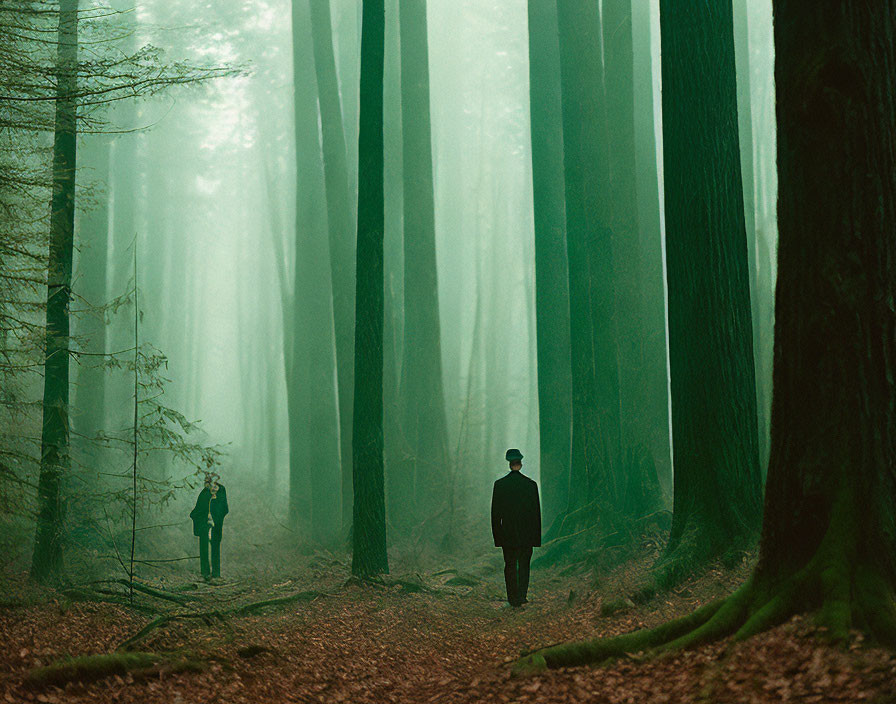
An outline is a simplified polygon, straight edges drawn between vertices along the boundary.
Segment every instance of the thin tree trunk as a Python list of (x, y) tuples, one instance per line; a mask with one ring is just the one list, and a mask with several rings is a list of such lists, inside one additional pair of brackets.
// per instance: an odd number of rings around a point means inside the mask
[(557, 13), (557, 0), (528, 0), (530, 88), (530, 112), (536, 285), (535, 289), (538, 402), (539, 417), (541, 490), (545, 525), (549, 525), (568, 505), (571, 419), (571, 386), (568, 271), (567, 256), (562, 114)]
[(384, 0), (367, 0), (363, 5), (360, 91), (359, 174), (356, 299), (353, 453), (353, 575), (368, 576), (388, 572), (383, 455), (383, 341), (384, 291), (383, 268), (384, 197), (383, 102), (384, 46)]
[(62, 568), (63, 504), (60, 484), (70, 468), (69, 439), (69, 338), (74, 226), (77, 144), (76, 103), (78, 48), (78, 0), (60, 0), (57, 42), (56, 74), (57, 78), (53, 158), (53, 187), (50, 216), (50, 233), (46, 309), (46, 336), (40, 470), (38, 490), (38, 514), (31, 570), (32, 579), (43, 580), (58, 576)]

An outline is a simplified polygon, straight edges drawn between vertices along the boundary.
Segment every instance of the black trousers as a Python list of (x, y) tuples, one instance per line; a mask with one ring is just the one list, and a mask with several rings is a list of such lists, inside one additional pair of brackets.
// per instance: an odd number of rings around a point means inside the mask
[[(211, 541), (206, 533), (199, 536), (200, 560), (201, 575), (204, 577), (220, 577), (220, 552), (221, 538), (213, 533)], [(209, 543), (211, 543), (211, 571), (209, 568)]]
[(504, 572), (508, 602), (513, 606), (519, 606), (526, 600), (530, 574), (530, 563), (533, 547), (502, 547), (505, 565)]

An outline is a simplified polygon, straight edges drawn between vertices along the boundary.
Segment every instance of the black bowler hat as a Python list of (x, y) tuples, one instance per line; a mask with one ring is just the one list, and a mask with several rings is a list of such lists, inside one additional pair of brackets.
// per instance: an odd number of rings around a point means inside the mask
[(506, 453), (505, 458), (508, 462), (522, 460), (523, 456), (518, 449), (508, 449)]

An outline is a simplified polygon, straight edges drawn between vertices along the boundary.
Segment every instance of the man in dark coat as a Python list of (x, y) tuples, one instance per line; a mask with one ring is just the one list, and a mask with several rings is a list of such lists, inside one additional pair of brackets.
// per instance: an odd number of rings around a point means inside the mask
[(495, 546), (502, 547), (505, 565), (504, 572), (508, 601), (511, 607), (519, 607), (526, 602), (530, 571), (530, 563), (533, 547), (541, 547), (541, 525), (540, 504), (537, 483), (521, 473), (523, 456), (518, 449), (508, 449), (506, 456), (510, 470), (508, 474), (495, 481), (491, 507), (492, 532)]
[[(190, 515), (193, 522), (193, 529), (194, 535), (199, 537), (201, 575), (205, 579), (220, 577), (220, 548), (224, 518), (229, 512), (225, 487), (217, 482), (217, 475), (207, 474), (205, 480), (205, 485), (199, 495), (195, 506)], [(211, 571), (209, 567), (209, 543), (211, 543)]]

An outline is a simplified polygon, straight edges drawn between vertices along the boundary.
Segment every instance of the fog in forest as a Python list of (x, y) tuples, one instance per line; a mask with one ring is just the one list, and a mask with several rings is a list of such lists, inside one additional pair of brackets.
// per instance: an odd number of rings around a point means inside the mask
[[(113, 556), (129, 542), (134, 426), (134, 341), (139, 345), (137, 558), (148, 561), (187, 557), (193, 541), (183, 526), (207, 468), (229, 489), (231, 554), (258, 564), (272, 542), (341, 551), (347, 547), (352, 513), (351, 418), (361, 27), (361, 3), (249, 0), (196, 6), (170, 0), (142, 0), (138, 3), (81, 4), (82, 62), (149, 50), (170, 66), (207, 72), (186, 84), (83, 107), (78, 155), (71, 349), (71, 475), (62, 482), (74, 544)], [(398, 1), (386, 2), (384, 78), (384, 459), (389, 543), (432, 556), (470, 543), (487, 546), (490, 485), (503, 473), (506, 448), (522, 448), (526, 474), (541, 482), (545, 531), (581, 488), (569, 474), (544, 476), (544, 428), (568, 425), (552, 445), (569, 444), (569, 409), (539, 406), (536, 264), (530, 79), (529, 21), (526, 1), (430, 0), (400, 34)], [(615, 461), (648, 466), (663, 493), (657, 508), (671, 509), (671, 432), (665, 311), (666, 303), (659, 12), (656, 3), (634, 3), (634, 16), (604, 3), (604, 44), (606, 107), (610, 149), (632, 132), (634, 198), (614, 193), (616, 223), (636, 244), (616, 246), (611, 319), (619, 335), (618, 397), (621, 437)], [(770, 3), (737, 1), (734, 16), (741, 159), (752, 304), (761, 465), (768, 456), (776, 200), (773, 62)], [(17, 488), (15, 503), (34, 504), (40, 415), (14, 408), (3, 440), (28, 483)], [(613, 99), (613, 41), (631, 30), (631, 103)], [(16, 376), (22, 403), (40, 399), (42, 377), (35, 373)], [(8, 519), (22, 537), (8, 554), (23, 559), (28, 550), (23, 516), (11, 510)], [(545, 309), (545, 338), (567, 313)], [(418, 147), (431, 141), (431, 172)]]
[(786, 0), (273, 0), (1, 0), (0, 28), (0, 645), (0, 699), (12, 702), (352, 701), (739, 702), (896, 700), (896, 239), (896, 3), (802, 3)]

